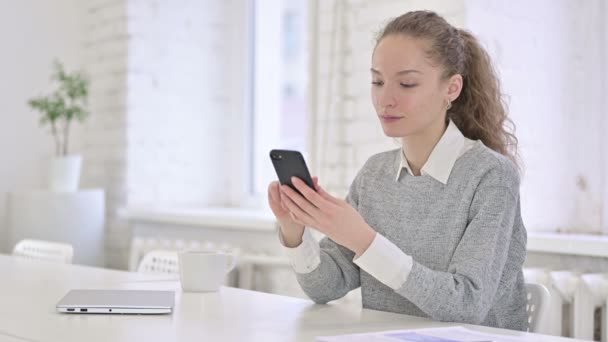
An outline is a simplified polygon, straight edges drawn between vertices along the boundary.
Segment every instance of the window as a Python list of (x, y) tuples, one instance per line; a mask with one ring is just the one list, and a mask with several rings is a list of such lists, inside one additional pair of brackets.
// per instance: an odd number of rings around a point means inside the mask
[(271, 1), (263, 0), (251, 0), (249, 34), (250, 40), (249, 57), (250, 81), (246, 109), (249, 113), (247, 167), (249, 168), (247, 184), (247, 194), (256, 202), (265, 197), (267, 185), (276, 177), (268, 156), (269, 151), (274, 148), (298, 150), (306, 154), (307, 136), (307, 75), (308, 71), (307, 58), (307, 1), (303, 0), (292, 1), (284, 0)]

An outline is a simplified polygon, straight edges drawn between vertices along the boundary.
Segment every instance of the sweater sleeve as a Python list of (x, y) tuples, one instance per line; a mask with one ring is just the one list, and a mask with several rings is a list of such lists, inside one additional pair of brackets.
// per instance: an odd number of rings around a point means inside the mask
[[(409, 300), (435, 320), (480, 324), (485, 318), (492, 305), (507, 259), (508, 252), (512, 237), (514, 222), (519, 204), (519, 180), (501, 181), (492, 180), (495, 174), (481, 181), (473, 198), (469, 212), (469, 222), (451, 260), (447, 272), (433, 270), (415, 261), (405, 283), (396, 292)], [(525, 254), (525, 249), (520, 252)]]
[[(307, 273), (300, 273), (296, 272), (296, 276), (299, 283), (303, 290), (314, 302), (323, 304), (333, 300), (341, 298), (354, 289), (360, 287), (360, 270), (358, 266), (353, 263), (354, 253), (345, 247), (338, 244), (326, 236), (320, 241), (319, 256), (319, 261), (315, 269)], [(359, 196), (358, 185), (361, 173), (359, 173), (351, 185), (346, 201), (357, 210)]]

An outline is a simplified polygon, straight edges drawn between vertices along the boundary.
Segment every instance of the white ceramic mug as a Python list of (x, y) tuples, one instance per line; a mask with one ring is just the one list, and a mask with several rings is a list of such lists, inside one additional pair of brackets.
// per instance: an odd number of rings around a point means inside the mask
[(191, 292), (209, 292), (218, 291), (228, 273), (235, 267), (236, 261), (236, 257), (232, 254), (221, 251), (203, 250), (190, 250), (178, 254), (181, 286), (184, 291)]

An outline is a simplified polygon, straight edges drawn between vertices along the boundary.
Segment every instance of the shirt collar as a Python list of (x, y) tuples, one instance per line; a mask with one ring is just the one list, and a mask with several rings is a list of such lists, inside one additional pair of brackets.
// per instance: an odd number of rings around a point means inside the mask
[[(447, 129), (433, 149), (427, 161), (421, 169), (421, 175), (427, 175), (427, 174), (443, 184), (447, 184), (448, 179), (452, 169), (456, 161), (459, 157), (462, 149), (465, 143), (465, 138), (456, 125), (450, 119)], [(401, 160), (397, 174), (396, 181), (401, 175), (402, 170), (406, 169), (409, 174), (414, 175), (406, 159), (403, 147), (400, 154)]]

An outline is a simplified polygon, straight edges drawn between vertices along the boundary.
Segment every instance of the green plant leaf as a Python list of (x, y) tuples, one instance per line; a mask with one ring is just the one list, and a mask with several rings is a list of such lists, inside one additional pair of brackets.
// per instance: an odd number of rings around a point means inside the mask
[[(83, 71), (66, 72), (61, 62), (54, 59), (52, 69), (51, 80), (56, 87), (54, 91), (49, 95), (32, 98), (27, 102), (30, 107), (40, 113), (40, 117), (39, 124), (42, 126), (49, 125), (54, 128), (58, 120), (64, 121), (67, 128), (72, 120), (76, 119), (81, 122), (88, 118), (89, 112), (85, 109), (88, 102), (89, 89), (90, 83), (86, 75)], [(52, 133), (57, 142), (59, 133), (53, 128)], [(60, 148), (61, 152), (67, 150), (67, 145), (66, 148)]]

